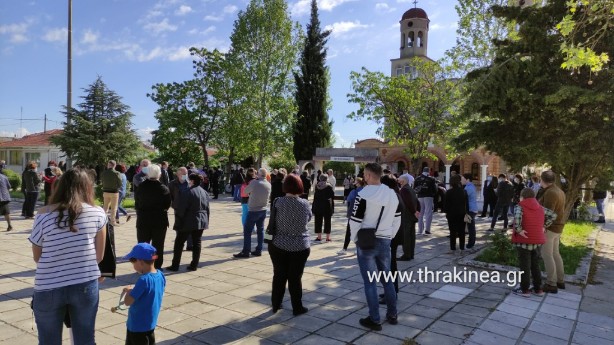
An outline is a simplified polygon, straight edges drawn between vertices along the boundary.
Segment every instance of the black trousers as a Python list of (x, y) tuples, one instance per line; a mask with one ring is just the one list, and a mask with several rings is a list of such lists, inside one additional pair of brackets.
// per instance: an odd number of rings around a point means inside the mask
[(196, 268), (198, 267), (201, 251), (201, 246), (202, 242), (201, 239), (204, 229), (189, 232), (185, 232), (177, 231), (174, 246), (172, 264), (173, 267), (179, 267), (183, 250), (183, 246), (187, 239), (190, 238), (192, 239), (192, 260), (190, 264), (191, 267)]
[(301, 280), (306, 262), (310, 254), (310, 248), (297, 252), (290, 252), (279, 248), (269, 243), (268, 249), (273, 266), (274, 274), (272, 284), (272, 294), (271, 299), (273, 308), (278, 308), (281, 306), (285, 292), (287, 283), (290, 294), (293, 311), (300, 311), (303, 309), (302, 298), (302, 284)]
[(493, 216), (491, 223), (491, 229), (494, 229), (494, 227), (498, 219), (498, 217), (500, 214), (503, 218), (504, 224), (504, 228), (507, 229), (508, 225), (508, 215), (509, 203), (504, 204), (498, 203), (497, 203), (494, 211)]
[(34, 217), (34, 213), (36, 205), (37, 200), (39, 195), (38, 191), (34, 192), (27, 192), (25, 196), (24, 205), (25, 209), (25, 216), (28, 217)]
[(347, 249), (351, 240), (351, 232), (349, 222), (349, 220), (348, 220), (346, 228), (346, 232), (344, 242), (343, 249)]
[(163, 264), (164, 247), (165, 239), (167, 228), (166, 226), (158, 228), (146, 227), (140, 226), (142, 227), (137, 226), (137, 239), (138, 243), (146, 242), (151, 244), (156, 250), (158, 258), (154, 261), (154, 267), (158, 269), (162, 268)]
[(415, 245), (416, 239), (416, 229), (415, 231), (416, 222), (411, 221), (409, 226), (404, 227), (402, 230), (404, 231), (403, 238), (402, 249), (403, 247), (403, 256), (412, 259), (414, 258)]
[(530, 280), (532, 277), (534, 289), (541, 289), (541, 271), (539, 267), (539, 257), (537, 249), (532, 250), (524, 249), (526, 248), (517, 247), (518, 258), (519, 264), (519, 268), (521, 272), (521, 277), (520, 286), (523, 291), (529, 290), (530, 284)]
[(219, 193), (219, 184), (213, 184), (212, 182), (211, 187), (214, 195), (214, 199), (215, 197), (217, 200)]
[(133, 332), (127, 331), (126, 340), (125, 345), (155, 345), (155, 337), (154, 330), (145, 332)]
[[(490, 217), (492, 217), (494, 212), (494, 209), (496, 204), (496, 200), (485, 200), (483, 204), (483, 211), (482, 209), (481, 217), (485, 217), (487, 213), (489, 214)], [(488, 213), (488, 208), (491, 211)]]
[(464, 213), (459, 215), (446, 215), (450, 232), (450, 250), (456, 250), (456, 238), (460, 239), (459, 240), (459, 246), (461, 250), (465, 250), (465, 228), (466, 224), (464, 221)]
[(48, 202), (51, 195), (51, 183), (44, 183), (44, 188), (45, 196), (44, 205), (48, 205)]
[(330, 234), (331, 232), (331, 221), (332, 215), (329, 215), (315, 214), (315, 233), (318, 234), (322, 233), (322, 226), (324, 221), (324, 233), (326, 234)]

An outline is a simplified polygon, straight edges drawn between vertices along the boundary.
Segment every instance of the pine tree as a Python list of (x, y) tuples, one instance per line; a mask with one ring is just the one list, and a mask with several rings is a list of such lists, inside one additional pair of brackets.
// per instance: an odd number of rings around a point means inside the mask
[(70, 116), (72, 121), (64, 123), (63, 134), (52, 137), (51, 141), (59, 147), (69, 156), (79, 164), (92, 165), (103, 165), (109, 160), (126, 160), (140, 148), (141, 144), (135, 132), (131, 127), (131, 120), (133, 116), (128, 106), (122, 103), (121, 97), (107, 87), (99, 76), (95, 82), (85, 89), (85, 96), (82, 96), (83, 102), (78, 105), (78, 109), (72, 108), (65, 111), (66, 117)]
[(307, 33), (300, 61), (300, 73), (294, 73), (296, 85), (295, 97), (298, 108), (293, 135), (293, 149), (296, 160), (311, 160), (317, 148), (330, 146), (332, 133), (332, 121), (329, 121), (327, 110), (328, 106), (328, 71), (325, 65), (327, 51), (325, 47), (330, 31), (321, 31), (316, 0), (312, 0), (311, 9), (311, 19), (307, 27)]

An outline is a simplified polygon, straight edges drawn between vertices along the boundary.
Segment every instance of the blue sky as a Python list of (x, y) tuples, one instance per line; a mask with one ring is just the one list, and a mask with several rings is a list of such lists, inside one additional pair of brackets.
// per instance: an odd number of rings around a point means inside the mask
[[(157, 105), (146, 96), (155, 83), (187, 80), (192, 77), (192, 65), (188, 50), (191, 45), (226, 50), (230, 44), (229, 39), (238, 11), (246, 8), (248, 0), (126, 0), (80, 1), (73, 1), (73, 105), (79, 103), (82, 91), (100, 75), (108, 86), (119, 94), (134, 114), (134, 127), (146, 139), (150, 130), (158, 128), (154, 115)], [(67, 0), (21, 1), (0, 1), (0, 137), (42, 131), (44, 113), (49, 117), (48, 128), (59, 128), (63, 119), (61, 111), (66, 102), (67, 38)], [(327, 63), (331, 72), (330, 94), (334, 105), (329, 114), (333, 120), (337, 146), (348, 146), (357, 140), (375, 136), (376, 125), (365, 121), (354, 122), (345, 117), (357, 107), (347, 102), (347, 93), (351, 91), (349, 77), (350, 71), (358, 71), (364, 66), (371, 70), (389, 73), (390, 59), (399, 57), (399, 21), (403, 13), (414, 5), (412, 0), (318, 0), (322, 25), (333, 30), (328, 46), (329, 55)], [(454, 0), (420, 0), (417, 5), (426, 11), (430, 19), (429, 56), (436, 60), (455, 43), (457, 19)], [(290, 0), (289, 7), (293, 19), (305, 26), (309, 19), (310, 0)]]

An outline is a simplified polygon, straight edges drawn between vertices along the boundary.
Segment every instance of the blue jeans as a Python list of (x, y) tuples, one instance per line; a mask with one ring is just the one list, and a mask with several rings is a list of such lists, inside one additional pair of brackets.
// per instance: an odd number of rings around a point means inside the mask
[(605, 199), (595, 199), (597, 211), (599, 215), (599, 220), (605, 220), (604, 207), (604, 203)]
[(387, 307), (387, 316), (392, 317), (397, 317), (397, 311), (396, 307), (397, 301), (397, 296), (392, 279), (387, 282), (383, 279), (383, 274), (390, 272), (391, 254), (390, 239), (383, 239), (377, 238), (375, 249), (363, 250), (357, 247), (357, 257), (360, 270), (364, 284), (364, 289), (369, 309), (369, 315), (372, 321), (376, 323), (380, 323), (379, 302), (376, 279), (370, 282), (368, 272), (382, 272), (382, 276), (380, 280), (384, 287), (385, 298)]
[(34, 291), (33, 306), (39, 339), (39, 345), (62, 345), (62, 340), (63, 322), (66, 310), (68, 310), (71, 320), (74, 343), (86, 345), (95, 344), (95, 324), (99, 301), (99, 292), (97, 279), (87, 282), (44, 291)]
[(257, 232), (257, 245), (255, 251), (257, 252), (261, 252), (263, 247), (264, 233), (264, 223), (266, 216), (267, 210), (262, 211), (249, 211), (247, 215), (246, 221), (243, 228), (244, 234), (244, 244), (242, 252), (245, 253), (250, 253), (251, 249), (251, 242), (252, 230), (256, 224)]
[(119, 193), (118, 200), (118, 208), (116, 214), (116, 219), (119, 219), (119, 214), (120, 212), (124, 214), (124, 216), (127, 216), (128, 214), (126, 210), (122, 207), (122, 203), (125, 197), (125, 193)]
[(240, 191), (242, 184), (235, 184), (234, 186), (233, 201), (241, 201), (241, 196)]

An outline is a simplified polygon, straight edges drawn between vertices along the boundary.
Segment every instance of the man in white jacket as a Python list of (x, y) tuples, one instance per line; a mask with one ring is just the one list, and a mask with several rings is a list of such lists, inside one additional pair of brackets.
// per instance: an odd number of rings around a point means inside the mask
[(401, 220), (401, 209), (395, 191), (380, 183), (382, 172), (381, 166), (376, 163), (370, 163), (365, 166), (364, 179), (367, 184), (358, 194), (355, 200), (350, 221), (351, 238), (356, 242), (358, 231), (362, 228), (377, 228), (375, 248), (364, 250), (357, 246), (357, 257), (364, 284), (364, 288), (369, 310), (369, 316), (360, 320), (361, 325), (370, 329), (378, 331), (382, 329), (379, 308), (377, 288), (377, 281), (370, 279), (369, 274), (376, 276), (378, 270), (381, 274), (387, 308), (386, 319), (389, 323), (394, 325), (398, 323), (396, 306), (397, 298), (392, 280), (384, 281), (383, 276), (389, 274), (391, 259), (390, 243), (398, 231)]

